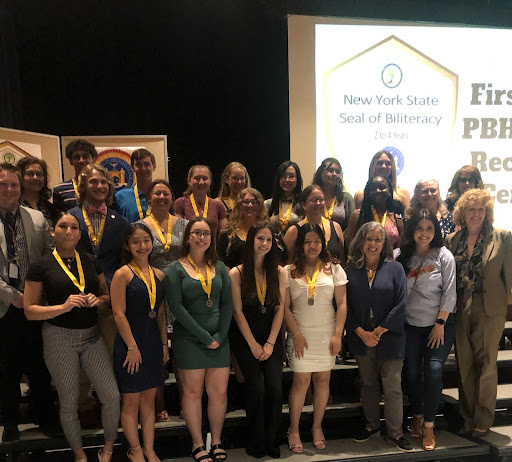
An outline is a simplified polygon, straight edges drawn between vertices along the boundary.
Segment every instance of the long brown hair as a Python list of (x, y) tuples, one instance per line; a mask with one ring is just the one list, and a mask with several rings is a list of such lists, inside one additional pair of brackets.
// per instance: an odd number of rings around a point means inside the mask
[(266, 294), (266, 300), (269, 305), (274, 306), (280, 304), (279, 291), (278, 260), (276, 252), (277, 248), (273, 231), (269, 223), (264, 221), (256, 223), (249, 229), (246, 240), (242, 262), (242, 293), (244, 300), (251, 302), (259, 302), (257, 293), (254, 270), (254, 243), (256, 234), (263, 229), (267, 229), (271, 232), (272, 242), (272, 246), (268, 253), (264, 256), (263, 266), (266, 276), (267, 289)]
[(295, 251), (293, 261), (294, 267), (291, 272), (291, 277), (295, 279), (303, 276), (306, 272), (306, 266), (304, 250), (304, 242), (307, 233), (312, 232), (316, 233), (320, 239), (322, 244), (322, 249), (318, 258), (325, 264), (331, 262), (332, 258), (326, 247), (325, 237), (322, 230), (318, 224), (307, 223), (298, 229), (298, 234), (295, 245)]
[(189, 253), (189, 242), (190, 233), (192, 226), (196, 223), (201, 222), (205, 222), (209, 227), (212, 239), (211, 243), (208, 249), (206, 250), (204, 258), (208, 265), (213, 266), (215, 265), (218, 259), (217, 253), (213, 241), (213, 234), (212, 227), (209, 221), (202, 217), (196, 217), (188, 222), (184, 232), (182, 244), (179, 257), (182, 258), (186, 258)]

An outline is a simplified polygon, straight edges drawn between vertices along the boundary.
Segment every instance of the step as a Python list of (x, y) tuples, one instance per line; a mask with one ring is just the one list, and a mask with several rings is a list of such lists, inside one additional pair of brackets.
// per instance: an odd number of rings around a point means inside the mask
[[(497, 398), (496, 407), (501, 408), (512, 407), (512, 384), (499, 384), (497, 388)], [(448, 389), (444, 389), (442, 396), (443, 401), (449, 404), (457, 404), (459, 399), (459, 393), (458, 388), (450, 388)]]
[(492, 427), (486, 436), (478, 439), (479, 442), (486, 444), (490, 446), (490, 451), (492, 455), (500, 457), (506, 457), (512, 455), (512, 426), (496, 426)]
[[(316, 450), (311, 443), (304, 443), (304, 454), (295, 454), (288, 450), (287, 445), (281, 445), (281, 457), (288, 462), (301, 462), (310, 461), (314, 462), (341, 461), (345, 462), (366, 460), (371, 461), (406, 461), (437, 460), (458, 457), (484, 456), (489, 454), (489, 449), (487, 445), (470, 441), (443, 430), (436, 432), (437, 447), (435, 451), (431, 452), (424, 451), (419, 440), (412, 441), (415, 448), (413, 453), (403, 453), (380, 437), (375, 437), (364, 443), (356, 443), (349, 439), (342, 439), (328, 440), (326, 450)], [(246, 462), (250, 459), (242, 448), (228, 450), (228, 461), (233, 462)], [(190, 457), (165, 459), (161, 462), (190, 462)], [(267, 461), (272, 459), (266, 457), (258, 460)]]

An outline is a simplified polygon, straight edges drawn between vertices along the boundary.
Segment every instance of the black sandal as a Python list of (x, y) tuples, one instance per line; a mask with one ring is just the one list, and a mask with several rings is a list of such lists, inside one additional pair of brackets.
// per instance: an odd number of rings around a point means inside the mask
[[(222, 462), (226, 460), (228, 456), (223, 447), (221, 443), (213, 445), (212, 444), (210, 451), (210, 457), (216, 462)], [(223, 450), (218, 452), (214, 453), (214, 450), (219, 450), (217, 449)]]
[(204, 445), (198, 447), (192, 452), (192, 456), (193, 458), (196, 462), (200, 462), (204, 460), (209, 459), (211, 460), (213, 458), (208, 454), (206, 454), (202, 456), (196, 458), (196, 456), (199, 452), (204, 451), (206, 452), (206, 449)]

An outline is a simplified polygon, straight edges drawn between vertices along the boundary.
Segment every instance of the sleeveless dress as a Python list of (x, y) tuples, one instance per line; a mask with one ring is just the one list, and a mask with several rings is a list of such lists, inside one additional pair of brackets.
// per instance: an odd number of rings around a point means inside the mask
[[(142, 362), (139, 366), (139, 371), (132, 374), (127, 373), (127, 368), (123, 366), (127, 353), (127, 346), (118, 332), (114, 344), (113, 360), (115, 373), (121, 393), (136, 393), (157, 387), (161, 384), (161, 373), (163, 357), (163, 351), (160, 333), (157, 321), (158, 317), (149, 318), (150, 306), (149, 296), (146, 284), (133, 272), (133, 277), (126, 288), (126, 317), (128, 321), (142, 358)], [(164, 297), (163, 286), (159, 279), (155, 277), (156, 291), (156, 299), (155, 310), (157, 314)]]
[(314, 305), (308, 305), (308, 283), (304, 280), (291, 278), (289, 264), (286, 268), (287, 272), (287, 286), (290, 290), (291, 302), (291, 312), (301, 332), (305, 336), (309, 348), (304, 350), (304, 355), (302, 359), (296, 359), (293, 350), (293, 334), (288, 331), (287, 340), (287, 348), (289, 363), (292, 370), (296, 372), (315, 372), (331, 370), (335, 364), (335, 356), (330, 356), (329, 343), (335, 329), (336, 313), (333, 305), (334, 287), (344, 285), (348, 282), (345, 272), (339, 264), (332, 264), (332, 275), (328, 276), (324, 275), (316, 280), (315, 299)]

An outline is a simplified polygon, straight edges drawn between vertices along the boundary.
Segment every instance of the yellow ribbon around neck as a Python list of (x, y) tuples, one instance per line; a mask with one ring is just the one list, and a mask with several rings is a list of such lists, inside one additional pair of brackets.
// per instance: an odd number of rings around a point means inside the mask
[(78, 200), (79, 195), (78, 188), (77, 184), (74, 178), (73, 177), (72, 182), (74, 188), (75, 194), (76, 199)]
[[(328, 221), (323, 215), (321, 218), (321, 225), (320, 225), (324, 235), (325, 235), (326, 229), (328, 225)], [(304, 218), (305, 223), (309, 223), (307, 216), (306, 215), (305, 220)]]
[(165, 238), (163, 234), (158, 223), (155, 218), (153, 214), (149, 214), (150, 220), (151, 220), (156, 231), (157, 235), (159, 239), (162, 243), (166, 252), (170, 250), (172, 237), (172, 217), (169, 213), (168, 217), (167, 234)]
[(151, 287), (141, 270), (136, 263), (132, 259), (131, 265), (140, 279), (143, 281), (147, 288), (149, 297), (151, 311), (155, 310), (156, 300), (156, 287), (155, 276), (154, 271), (150, 265), (148, 268), (150, 277)]
[[(191, 203), (196, 217), (199, 217), (199, 213), (198, 210), (193, 193), (188, 197), (190, 197)], [(206, 196), (205, 203), (203, 211), (203, 218), (207, 218), (208, 206), (208, 200), (209, 200), (208, 196)]]
[(100, 223), (100, 227), (97, 236), (95, 233), (92, 226), (85, 207), (83, 204), (82, 209), (84, 220), (88, 229), (90, 239), (94, 247), (96, 247), (100, 244), (105, 226), (106, 216), (103, 216)]
[(206, 263), (206, 273), (207, 277), (206, 282), (199, 268), (195, 264), (190, 255), (187, 255), (187, 259), (196, 272), (199, 280), (201, 283), (203, 290), (206, 294), (210, 301), (212, 286), (212, 278), (209, 266)]
[(266, 294), (267, 288), (266, 276), (266, 272), (264, 272), (263, 275), (263, 284), (261, 289), (255, 273), (255, 279), (258, 298), (262, 307), (263, 306), (265, 305)]
[(81, 294), (83, 294), (85, 289), (85, 277), (80, 257), (77, 251), (75, 249), (75, 256), (77, 263), (77, 267), (79, 275), (79, 282), (74, 275), (64, 263), (62, 259), (58, 253), (56, 249), (54, 249), (53, 254), (55, 258), (61, 267), (75, 286), (79, 289)]
[(230, 197), (228, 197), (227, 200), (229, 204), (230, 210), (233, 210), (234, 208), (234, 203), (232, 198)]
[(336, 198), (334, 197), (331, 202), (331, 204), (329, 209), (328, 211), (326, 206), (324, 206), (324, 216), (331, 221), (333, 213), (335, 204), (336, 202)]
[(371, 208), (374, 219), (374, 221), (378, 222), (379, 223), (384, 227), (385, 225), (387, 214), (387, 210), (383, 215), (382, 220), (380, 220), (378, 214), (373, 205), (372, 204)]
[(320, 268), (322, 262), (319, 259), (316, 265), (315, 271), (312, 278), (310, 278), (306, 270), (306, 274), (309, 291), (309, 297), (313, 299), (315, 292), (315, 286), (317, 278)]
[(281, 227), (283, 231), (287, 229), (289, 222), (294, 202), (292, 201), (288, 210), (285, 217), (284, 215), (283, 217), (282, 206), (282, 202), (279, 203), (279, 219)]
[[(137, 208), (140, 220), (141, 218), (141, 220), (146, 217), (145, 216), (144, 212), (143, 212), (140, 200), (138, 188), (136, 182), (134, 185), (134, 194)], [(146, 213), (146, 214), (149, 213), (149, 209)]]

